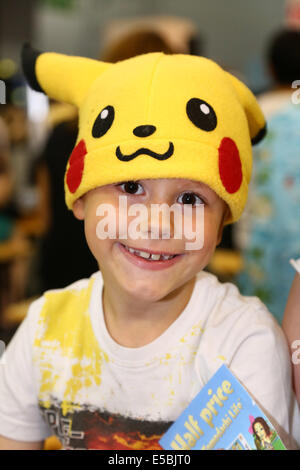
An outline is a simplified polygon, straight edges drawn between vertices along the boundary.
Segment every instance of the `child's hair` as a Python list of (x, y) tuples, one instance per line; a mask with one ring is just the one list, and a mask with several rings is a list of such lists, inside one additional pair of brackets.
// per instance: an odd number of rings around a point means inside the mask
[(300, 76), (300, 31), (294, 30), (282, 30), (274, 35), (271, 41), (268, 52), (268, 60), (275, 78), (280, 84), (289, 85)]
[(125, 37), (122, 37), (108, 45), (101, 55), (101, 60), (107, 62), (114, 63), (121, 60), (125, 60), (142, 54), (153, 52), (163, 52), (167, 54), (170, 54), (174, 52), (162, 37), (161, 35), (154, 31), (141, 29), (136, 31), (128, 32)]

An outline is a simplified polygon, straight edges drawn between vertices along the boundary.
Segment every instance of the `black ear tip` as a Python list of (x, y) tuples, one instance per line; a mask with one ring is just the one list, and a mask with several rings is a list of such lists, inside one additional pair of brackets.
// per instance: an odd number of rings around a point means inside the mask
[(265, 126), (261, 129), (260, 130), (257, 135), (253, 138), (251, 140), (252, 145), (256, 145), (257, 144), (266, 136), (267, 132), (267, 124), (265, 124)]
[(40, 92), (44, 92), (39, 83), (38, 82), (35, 71), (35, 67), (37, 58), (41, 55), (41, 52), (35, 49), (26, 41), (23, 45), (21, 53), (21, 60), (22, 64), (23, 72), (30, 86), (35, 90)]

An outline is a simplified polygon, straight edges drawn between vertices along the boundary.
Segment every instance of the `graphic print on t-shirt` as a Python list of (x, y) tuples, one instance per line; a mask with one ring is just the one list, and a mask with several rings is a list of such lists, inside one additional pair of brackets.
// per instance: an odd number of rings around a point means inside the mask
[(81, 406), (75, 411), (63, 417), (61, 404), (57, 403), (53, 403), (49, 408), (44, 408), (40, 403), (40, 408), (43, 416), (46, 421), (60, 441), (65, 449), (128, 450), (160, 450), (162, 449), (158, 442), (163, 435), (167, 430), (171, 426), (172, 422), (160, 422), (141, 420), (110, 413), (86, 406)]

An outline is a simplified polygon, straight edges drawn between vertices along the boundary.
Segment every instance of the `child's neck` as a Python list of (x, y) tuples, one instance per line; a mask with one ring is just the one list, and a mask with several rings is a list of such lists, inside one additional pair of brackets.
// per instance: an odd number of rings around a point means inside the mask
[(138, 348), (150, 343), (160, 336), (180, 315), (187, 305), (192, 294), (196, 278), (196, 276), (164, 298), (157, 302), (152, 303), (138, 302), (122, 290), (116, 291), (115, 287), (110, 289), (111, 283), (104, 283), (102, 303), (103, 311), (107, 329), (110, 335), (116, 342), (122, 346), (130, 348)]

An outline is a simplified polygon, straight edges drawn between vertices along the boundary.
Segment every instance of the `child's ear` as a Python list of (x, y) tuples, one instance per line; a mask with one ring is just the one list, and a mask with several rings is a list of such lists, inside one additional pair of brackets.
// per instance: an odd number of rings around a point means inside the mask
[(224, 225), (223, 220), (221, 224), (220, 224), (217, 240), (217, 244), (216, 244), (217, 246), (221, 243), (223, 234)]
[(224, 210), (222, 219), (220, 224), (218, 233), (217, 238), (217, 246), (221, 243), (223, 234), (224, 227), (228, 216), (230, 213), (228, 206), (226, 205), (225, 209)]
[(84, 214), (85, 216), (84, 209), (84, 201), (83, 197), (81, 197), (77, 199), (73, 204), (72, 210), (75, 217), (80, 220), (84, 220)]

